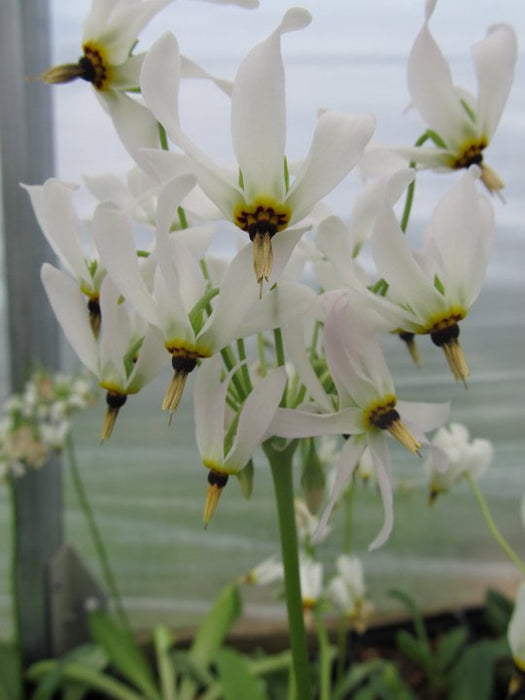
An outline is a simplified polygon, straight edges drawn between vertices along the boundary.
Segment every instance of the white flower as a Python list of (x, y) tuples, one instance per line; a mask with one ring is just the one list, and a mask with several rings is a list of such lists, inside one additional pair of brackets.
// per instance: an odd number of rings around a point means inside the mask
[[(99, 230), (102, 236), (108, 235), (108, 226), (103, 210), (97, 209), (90, 226), (83, 226), (74, 208), (73, 199), (77, 186), (50, 177), (42, 186), (23, 186), (29, 194), (35, 215), (42, 231), (50, 246), (64, 268), (77, 280), (82, 291), (94, 306), (98, 304), (100, 285), (105, 274), (104, 268), (98, 264), (95, 247), (92, 243), (92, 234)], [(87, 258), (84, 250), (86, 244), (90, 250)]]
[(431, 455), (425, 462), (425, 468), (428, 478), (431, 500), (435, 499), (439, 493), (448, 492), (466, 473), (478, 479), (488, 468), (493, 458), (494, 451), (492, 443), (485, 439), (477, 438), (471, 441), (468, 429), (462, 424), (455, 422), (448, 426), (440, 428), (432, 439), (432, 443), (440, 448), (447, 454), (447, 465), (445, 470), (436, 468)]
[(513, 612), (508, 629), (507, 636), (513, 659), (516, 665), (523, 674), (525, 671), (525, 582), (520, 585)]
[(362, 564), (356, 556), (340, 555), (337, 560), (337, 574), (330, 582), (327, 588), (327, 596), (342, 615), (351, 620), (358, 631), (364, 631), (368, 619), (373, 609), (372, 604), (365, 599), (366, 592)]
[(244, 582), (261, 586), (269, 585), (275, 582), (280, 582), (284, 580), (284, 573), (283, 564), (274, 557), (270, 557), (257, 565), (257, 566), (250, 570), (244, 580)]
[(490, 27), (485, 38), (474, 45), (472, 51), (478, 86), (477, 97), (454, 85), (449, 66), (427, 25), (435, 6), (428, 6), (425, 22), (416, 39), (408, 60), (408, 86), (413, 105), (435, 135), (436, 147), (419, 147), (396, 149), (398, 153), (427, 167), (455, 169), (467, 168), (474, 164), (481, 166), (481, 179), (489, 191), (498, 191), (504, 186), (502, 181), (484, 162), (484, 152), (495, 132), (511, 88), (517, 56), (517, 40), (513, 28), (506, 24), (497, 24)]
[(82, 362), (99, 380), (99, 385), (107, 391), (107, 411), (101, 434), (102, 441), (110, 437), (119, 410), (124, 404), (128, 395), (136, 393), (156, 376), (167, 360), (164, 348), (156, 330), (150, 327), (125, 304), (119, 303), (119, 294), (109, 278), (104, 279), (100, 292), (100, 306), (102, 318), (102, 329), (98, 341), (93, 334), (82, 294), (73, 280), (64, 273), (46, 263), (42, 267), (41, 275), (43, 284), (54, 312), (69, 342)]
[(378, 275), (386, 281), (388, 288), (385, 296), (372, 295), (361, 287), (361, 292), (390, 323), (390, 328), (418, 334), (429, 334), (434, 344), (442, 348), (454, 377), (464, 381), (468, 375), (468, 367), (458, 340), (459, 326), (478, 296), (486, 273), (494, 232), (493, 210), (489, 202), (483, 197), (478, 196), (475, 186), (476, 172), (472, 167), (441, 199), (433, 212), (431, 225), (425, 233), (423, 250), (415, 253), (410, 250), (406, 235), (402, 232), (392, 209), (384, 206), (377, 218), (372, 239), (372, 251)]
[[(257, 291), (250, 283), (251, 276), (249, 264), (250, 251), (245, 245), (230, 263), (218, 290), (209, 290), (199, 263), (214, 231), (208, 227), (197, 227), (170, 233), (172, 221), (178, 205), (194, 184), (192, 176), (186, 175), (174, 179), (167, 184), (159, 197), (157, 213), (156, 246), (152, 257), (156, 264), (152, 287), (148, 287), (142, 276), (130, 229), (130, 223), (122, 213), (114, 209), (107, 213), (113, 217), (112, 231), (106, 235), (96, 236), (96, 243), (109, 274), (117, 287), (137, 313), (146, 321), (160, 330), (166, 350), (171, 354), (174, 375), (163, 402), (163, 409), (173, 412), (178, 406), (188, 374), (194, 370), (198, 360), (209, 357), (240, 337), (284, 325), (288, 319), (303, 312), (311, 302), (314, 292), (308, 287), (294, 283), (284, 283), (270, 292), (259, 303)], [(286, 264), (293, 248), (294, 238), (290, 237), (279, 244), (281, 266)], [(203, 313), (208, 302), (213, 309), (208, 317)]]
[[(287, 438), (307, 437), (324, 434), (351, 435), (340, 453), (334, 485), (326, 508), (321, 519), (316, 537), (321, 536), (335, 505), (345, 491), (364, 450), (368, 447), (373, 459), (384, 508), (384, 525), (369, 549), (377, 548), (387, 540), (393, 525), (393, 491), (390, 459), (385, 434), (389, 433), (411, 452), (418, 453), (422, 444), (428, 444), (423, 433), (443, 424), (449, 413), (449, 404), (438, 405), (398, 401), (391, 376), (386, 365), (375, 333), (355, 309), (347, 296), (341, 296), (328, 311), (325, 324), (324, 337), (326, 356), (338, 397), (338, 410), (334, 413), (315, 413), (303, 410), (278, 409), (268, 432)], [(308, 378), (302, 377), (308, 387)]]
[(305, 9), (293, 8), (287, 12), (276, 30), (264, 41), (254, 47), (240, 65), (234, 83), (232, 97), (232, 142), (240, 171), (219, 167), (182, 132), (178, 118), (178, 78), (180, 74), (180, 61), (177, 41), (167, 33), (156, 42), (145, 59), (141, 76), (141, 88), (146, 102), (173, 141), (183, 149), (192, 163), (193, 170), (204, 193), (217, 205), (226, 220), (232, 221), (241, 229), (247, 232), (254, 245), (254, 263), (257, 281), (262, 287), (263, 279), (268, 280), (272, 269), (272, 238), (304, 218), (318, 201), (334, 188), (356, 164), (375, 127), (375, 119), (370, 115), (352, 116), (326, 111), (319, 118), (310, 151), (292, 184), (288, 183), (288, 172), (285, 159), (286, 121), (284, 71), (280, 48), (282, 34), (300, 29), (309, 24), (311, 17)]
[(323, 593), (323, 564), (317, 561), (308, 556), (300, 556), (299, 563), (299, 570), (301, 594), (303, 609), (308, 611), (314, 608), (321, 597)]
[[(195, 379), (194, 399), (196, 440), (203, 464), (209, 470), (207, 495), (204, 513), (204, 523), (208, 524), (216, 508), (222, 491), (230, 476), (236, 474), (246, 466), (256, 448), (262, 440), (280, 402), (287, 380), (286, 369), (281, 368), (271, 372), (257, 383), (244, 402), (241, 408), (233, 416), (231, 411), (227, 411), (227, 396), (232, 373), (221, 382), (222, 362), (217, 355), (202, 364)], [(226, 440), (231, 437), (232, 426), (235, 430), (234, 438)]]

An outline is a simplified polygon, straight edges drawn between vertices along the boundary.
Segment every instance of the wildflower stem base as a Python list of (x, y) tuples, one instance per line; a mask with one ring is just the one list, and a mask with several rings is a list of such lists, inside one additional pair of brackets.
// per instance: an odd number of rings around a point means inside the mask
[(288, 614), (289, 632), (297, 697), (307, 699), (313, 697), (310, 682), (310, 674), (301, 594), (298, 557), (298, 543), (295, 518), (292, 466), (293, 457), (297, 444), (296, 440), (282, 449), (275, 445), (270, 440), (262, 445), (270, 465), (276, 498), (285, 582), (285, 596)]

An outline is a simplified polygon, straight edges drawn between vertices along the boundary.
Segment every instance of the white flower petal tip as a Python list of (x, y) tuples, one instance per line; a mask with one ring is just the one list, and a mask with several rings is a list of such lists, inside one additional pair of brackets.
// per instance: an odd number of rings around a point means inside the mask
[(434, 11), (437, 4), (437, 0), (426, 0), (425, 5), (425, 21), (428, 21), (431, 17)]
[(282, 33), (293, 32), (307, 27), (312, 22), (312, 17), (309, 11), (304, 8), (294, 7), (287, 11), (279, 27), (279, 31)]

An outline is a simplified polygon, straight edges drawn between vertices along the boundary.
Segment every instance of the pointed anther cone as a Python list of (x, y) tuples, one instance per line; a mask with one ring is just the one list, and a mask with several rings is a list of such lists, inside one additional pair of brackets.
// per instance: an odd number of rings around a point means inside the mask
[(271, 240), (271, 236), (269, 232), (257, 232), (253, 238), (253, 256), (254, 268), (258, 284), (260, 285), (260, 298), (262, 295), (263, 280), (268, 281), (271, 271), (273, 263), (273, 256)]
[(391, 435), (407, 449), (414, 454), (418, 454), (421, 446), (420, 444), (398, 418), (389, 424), (386, 428)]
[(103, 420), (100, 437), (101, 444), (102, 443), (110, 438), (112, 434), (120, 409), (123, 406), (127, 399), (126, 395), (108, 392), (106, 396), (107, 409)]
[(39, 79), (48, 84), (61, 84), (71, 82), (79, 78), (83, 78), (85, 74), (85, 69), (80, 62), (75, 64), (64, 64), (52, 67), (40, 74)]
[(499, 176), (493, 169), (486, 165), (482, 163), (481, 170), (481, 175), (480, 179), (486, 188), (491, 194), (495, 192), (498, 194), (503, 189), (505, 185)]
[(162, 410), (174, 413), (180, 404), (186, 383), (188, 372), (182, 371), (175, 371), (168, 387), (162, 403)]
[(211, 470), (209, 470), (205, 504), (203, 514), (203, 521), (206, 529), (215, 512), (224, 488), (228, 480), (228, 475)]
[(450, 369), (456, 381), (461, 380), (467, 389), (466, 379), (469, 374), (469, 369), (461, 346), (458, 340), (454, 338), (448, 342), (443, 344), (442, 347), (446, 359)]

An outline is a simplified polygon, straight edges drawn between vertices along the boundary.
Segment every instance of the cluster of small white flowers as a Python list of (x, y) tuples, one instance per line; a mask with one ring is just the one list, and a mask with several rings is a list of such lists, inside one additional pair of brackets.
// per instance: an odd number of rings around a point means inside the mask
[[(295, 509), (299, 546), (299, 571), (303, 609), (307, 618), (316, 610), (323, 613), (333, 611), (346, 620), (359, 633), (364, 632), (375, 607), (367, 597), (362, 562), (357, 556), (343, 555), (338, 556), (335, 565), (335, 569), (329, 577), (325, 575), (327, 564), (320, 561), (316, 549), (312, 544), (312, 536), (318, 528), (318, 518), (310, 513), (305, 502), (300, 499), (295, 499)], [(284, 572), (282, 563), (277, 557), (273, 556), (256, 565), (242, 580), (244, 583), (265, 586), (284, 582)], [(329, 533), (326, 529), (323, 538)]]
[(91, 380), (84, 376), (75, 376), (62, 373), (53, 374), (44, 370), (36, 370), (25, 385), (21, 393), (12, 395), (6, 399), (2, 408), (2, 416), (0, 420), (0, 478), (5, 479), (8, 475), (21, 476), (29, 469), (39, 469), (44, 465), (53, 452), (62, 450), (66, 436), (70, 428), (70, 418), (72, 414), (91, 405), (96, 398)]
[[(323, 497), (323, 477), (316, 463), (314, 437), (341, 436), (334, 481), (312, 541), (321, 539), (332, 511), (359, 467), (377, 481), (384, 509), (384, 524), (369, 547), (378, 548), (388, 539), (394, 522), (392, 469), (388, 445), (391, 436), (414, 455), (429, 449), (435, 469), (447, 475), (433, 478), (435, 489), (443, 490), (454, 481), (451, 451), (426, 435), (447, 422), (450, 406), (400, 401), (381, 346), (381, 334), (397, 332), (418, 362), (415, 336), (428, 336), (442, 351), (455, 380), (465, 383), (470, 372), (459, 341), (459, 328), (482, 289), (494, 235), (495, 216), (486, 191), (499, 193), (504, 184), (484, 159), (510, 92), (518, 52), (515, 31), (507, 24), (497, 24), (472, 48), (478, 86), (477, 98), (454, 85), (449, 66), (429, 28), (438, 3), (427, 3), (421, 28), (408, 57), (408, 90), (425, 126), (417, 147), (380, 147), (372, 142), (376, 124), (374, 114), (320, 110), (306, 157), (289, 165), (286, 156), (286, 89), (281, 44), (287, 33), (305, 30), (313, 18), (306, 9), (295, 7), (285, 12), (273, 31), (246, 54), (232, 83), (213, 76), (180, 54), (177, 38), (168, 31), (145, 53), (134, 53), (138, 33), (169, 0), (116, 0), (94, 2), (84, 25), (81, 61), (47, 70), (41, 78), (52, 84), (80, 78), (90, 83), (113, 121), (117, 134), (136, 163), (125, 185), (112, 176), (90, 179), (88, 185), (99, 201), (87, 230), (96, 252), (86, 260), (71, 185), (53, 179), (27, 188), (37, 219), (64, 270), (45, 264), (41, 275), (50, 303), (72, 347), (108, 395), (101, 439), (110, 437), (119, 409), (170, 361), (174, 372), (161, 406), (172, 415), (180, 402), (188, 375), (194, 370), (196, 442), (209, 475), (204, 520), (209, 523), (228, 478), (242, 473), (259, 443), (310, 440), (311, 467), (305, 475), (312, 507)], [(200, 78), (203, 90), (218, 88), (231, 97), (231, 138), (236, 164), (217, 165), (186, 132), (179, 119), (180, 82)], [(407, 226), (413, 184), (421, 167), (460, 174), (429, 215), (421, 250), (412, 249)], [(322, 200), (357, 167), (369, 178), (356, 200), (350, 225), (327, 210)], [(244, 239), (232, 261), (218, 261), (208, 250), (213, 239), (221, 234), (218, 221), (228, 222)], [(147, 251), (137, 251), (133, 234), (138, 225), (150, 229), (152, 242)], [(246, 356), (245, 338), (258, 337), (257, 372)], [(369, 275), (359, 257), (368, 246), (376, 271)], [(306, 263), (317, 277), (317, 291), (303, 282)], [(405, 214), (399, 223), (393, 206), (405, 194)], [(252, 0), (235, 3), (252, 9), (258, 3)]]

